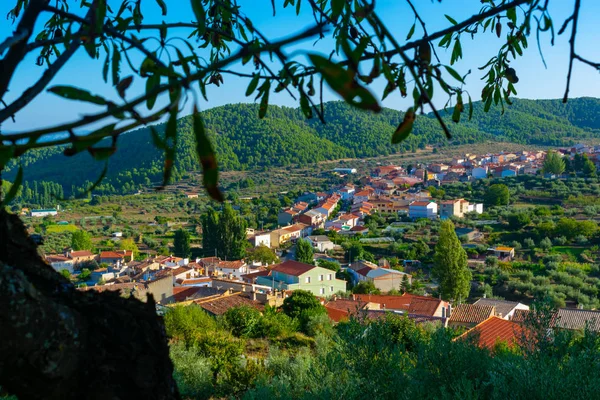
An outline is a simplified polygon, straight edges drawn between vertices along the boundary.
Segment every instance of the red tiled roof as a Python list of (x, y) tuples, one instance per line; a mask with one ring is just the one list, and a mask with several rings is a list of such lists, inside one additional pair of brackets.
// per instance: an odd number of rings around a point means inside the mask
[(495, 307), (491, 306), (487, 306), (474, 304), (462, 304), (455, 307), (452, 311), (449, 319), (449, 323), (455, 322), (460, 323), (471, 323), (478, 324), (482, 322), (488, 318), (494, 315), (495, 311)]
[(70, 256), (74, 258), (77, 257), (88, 257), (96, 255), (90, 251), (86, 250), (82, 250), (80, 251), (74, 251), (70, 252)]
[(69, 258), (61, 255), (49, 255), (47, 256), (46, 257), (46, 261), (50, 263), (55, 262), (60, 262), (71, 261)]
[(191, 271), (192, 269), (192, 268), (184, 266), (180, 266), (180, 267), (173, 269), (172, 272), (173, 276), (174, 276)]
[(479, 347), (491, 349), (495, 346), (497, 342), (505, 342), (510, 346), (517, 344), (521, 336), (525, 330), (520, 324), (497, 317), (492, 316), (457, 338), (454, 340), (465, 338), (474, 337), (471, 335), (476, 335), (478, 341), (477, 343)]
[(234, 261), (222, 261), (218, 263), (218, 267), (220, 268), (233, 269), (239, 269), (246, 265), (244, 261), (242, 260), (238, 260)]
[(311, 270), (316, 267), (315, 266), (291, 260), (289, 260), (282, 263), (275, 265), (271, 270), (294, 276), (299, 276)]
[(183, 286), (190, 286), (208, 282), (212, 281), (210, 277), (202, 277), (198, 278), (186, 279), (182, 280), (180, 284)]
[(383, 305), (385, 304), (385, 309), (402, 310), (407, 311), (412, 314), (432, 316), (435, 314), (440, 305), (445, 304), (442, 300), (431, 297), (413, 295), (408, 293), (406, 293), (401, 296), (389, 295), (355, 295), (356, 299), (367, 302), (377, 303)]
[(208, 312), (214, 315), (222, 315), (229, 309), (241, 306), (250, 306), (261, 311), (265, 308), (261, 303), (249, 299), (238, 294), (228, 296), (224, 296), (214, 299), (195, 302), (201, 307)]
[(175, 302), (180, 302), (184, 301), (189, 297), (193, 296), (196, 292), (200, 290), (200, 287), (196, 287), (192, 286), (190, 287), (180, 286), (178, 287), (173, 287), (173, 296), (175, 300)]
[(117, 258), (121, 258), (121, 259), (125, 257), (125, 253), (123, 252), (120, 253), (115, 251), (104, 251), (100, 253), (100, 258), (103, 259), (109, 258), (110, 259)]

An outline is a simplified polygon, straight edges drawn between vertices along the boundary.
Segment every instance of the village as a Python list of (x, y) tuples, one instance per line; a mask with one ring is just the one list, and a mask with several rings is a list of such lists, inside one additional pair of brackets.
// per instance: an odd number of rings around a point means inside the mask
[[(66, 249), (62, 254), (45, 254), (46, 260), (54, 269), (77, 280), (81, 290), (113, 291), (145, 301), (151, 293), (158, 309), (179, 304), (196, 304), (212, 315), (222, 315), (230, 309), (244, 305), (260, 309), (266, 306), (278, 307), (296, 290), (309, 291), (321, 301), (332, 321), (337, 322), (353, 317), (377, 318), (387, 312), (403, 315), (420, 322), (430, 322), (446, 327), (461, 327), (480, 331), (483, 346), (491, 346), (497, 338), (510, 341), (517, 330), (507, 328), (523, 322), (530, 305), (489, 296), (485, 291), (455, 305), (430, 295), (437, 285), (429, 279), (424, 291), (415, 291), (417, 276), (423, 279), (422, 260), (379, 257), (370, 260), (354, 257), (339, 244), (345, 238), (361, 243), (392, 244), (415, 223), (434, 223), (452, 219), (465, 249), (480, 248), (480, 253), (469, 251), (469, 267), (476, 269), (493, 262), (508, 263), (515, 259), (515, 246), (502, 244), (487, 246), (484, 236), (489, 235), (471, 223), (462, 226), (461, 221), (484, 214), (484, 204), (460, 198), (438, 200), (433, 196), (438, 188), (457, 182), (541, 174), (544, 168), (545, 151), (518, 153), (457, 157), (448, 163), (419, 164), (410, 169), (393, 165), (379, 166), (363, 177), (356, 177), (354, 168), (339, 168), (333, 172), (353, 182), (338, 186), (326, 192), (307, 192), (299, 196), (294, 204), (280, 210), (277, 216), (279, 228), (269, 231), (247, 228), (248, 248), (266, 248), (276, 252), (281, 261), (270, 264), (247, 260), (225, 260), (218, 256), (189, 258), (170, 255), (157, 255), (135, 260), (132, 250), (91, 251)], [(581, 329), (591, 324), (592, 329), (600, 331), (597, 319), (599, 312), (578, 307), (560, 307), (553, 323), (561, 329)], [(396, 221), (379, 230), (384, 236), (373, 236), (366, 221), (376, 215), (393, 215)], [(296, 245), (300, 240), (308, 242), (313, 251), (312, 262), (300, 262), (295, 258)], [(557, 152), (567, 158), (584, 153), (596, 161), (594, 148), (577, 146)], [(31, 217), (57, 216), (57, 210), (31, 210)], [(374, 289), (366, 294), (348, 290), (367, 283)], [(339, 267), (326, 269), (327, 263), (337, 263)], [(546, 179), (559, 178), (553, 174), (543, 173)], [(474, 283), (472, 293), (482, 285)]]

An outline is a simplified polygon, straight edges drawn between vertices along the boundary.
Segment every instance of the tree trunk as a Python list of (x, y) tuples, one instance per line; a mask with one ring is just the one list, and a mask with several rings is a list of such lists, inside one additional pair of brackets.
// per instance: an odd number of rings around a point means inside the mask
[(154, 300), (149, 298), (147, 304), (132, 298), (125, 299), (116, 292), (77, 291), (74, 286), (42, 260), (19, 218), (0, 209), (0, 387), (23, 399), (180, 399), (172, 374), (174, 369), (170, 360), (164, 325), (156, 314)]

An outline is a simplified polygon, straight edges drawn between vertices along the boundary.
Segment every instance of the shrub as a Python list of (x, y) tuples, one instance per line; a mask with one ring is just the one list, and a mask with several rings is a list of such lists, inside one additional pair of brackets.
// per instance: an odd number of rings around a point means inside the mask
[(259, 327), (261, 316), (260, 312), (255, 308), (248, 306), (240, 306), (227, 310), (223, 316), (223, 318), (225, 325), (235, 336), (248, 338), (255, 337), (259, 334)]

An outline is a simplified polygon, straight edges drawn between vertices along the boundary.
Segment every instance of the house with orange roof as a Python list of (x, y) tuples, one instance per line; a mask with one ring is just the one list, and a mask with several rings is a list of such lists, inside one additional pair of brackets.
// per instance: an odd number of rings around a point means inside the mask
[(520, 343), (526, 333), (526, 329), (521, 324), (503, 319), (495, 316), (491, 316), (468, 331), (454, 339), (455, 341), (462, 340), (474, 340), (477, 345), (482, 348), (486, 348), (492, 350), (497, 344), (504, 343), (511, 347), (520, 344)]
[(355, 294), (351, 298), (361, 301), (380, 304), (382, 309), (397, 311), (402, 313), (427, 316), (432, 317), (438, 317), (446, 319), (449, 311), (451, 313), (451, 307), (449, 303), (440, 299), (432, 297), (415, 295), (406, 293), (400, 296), (396, 295), (385, 295)]

